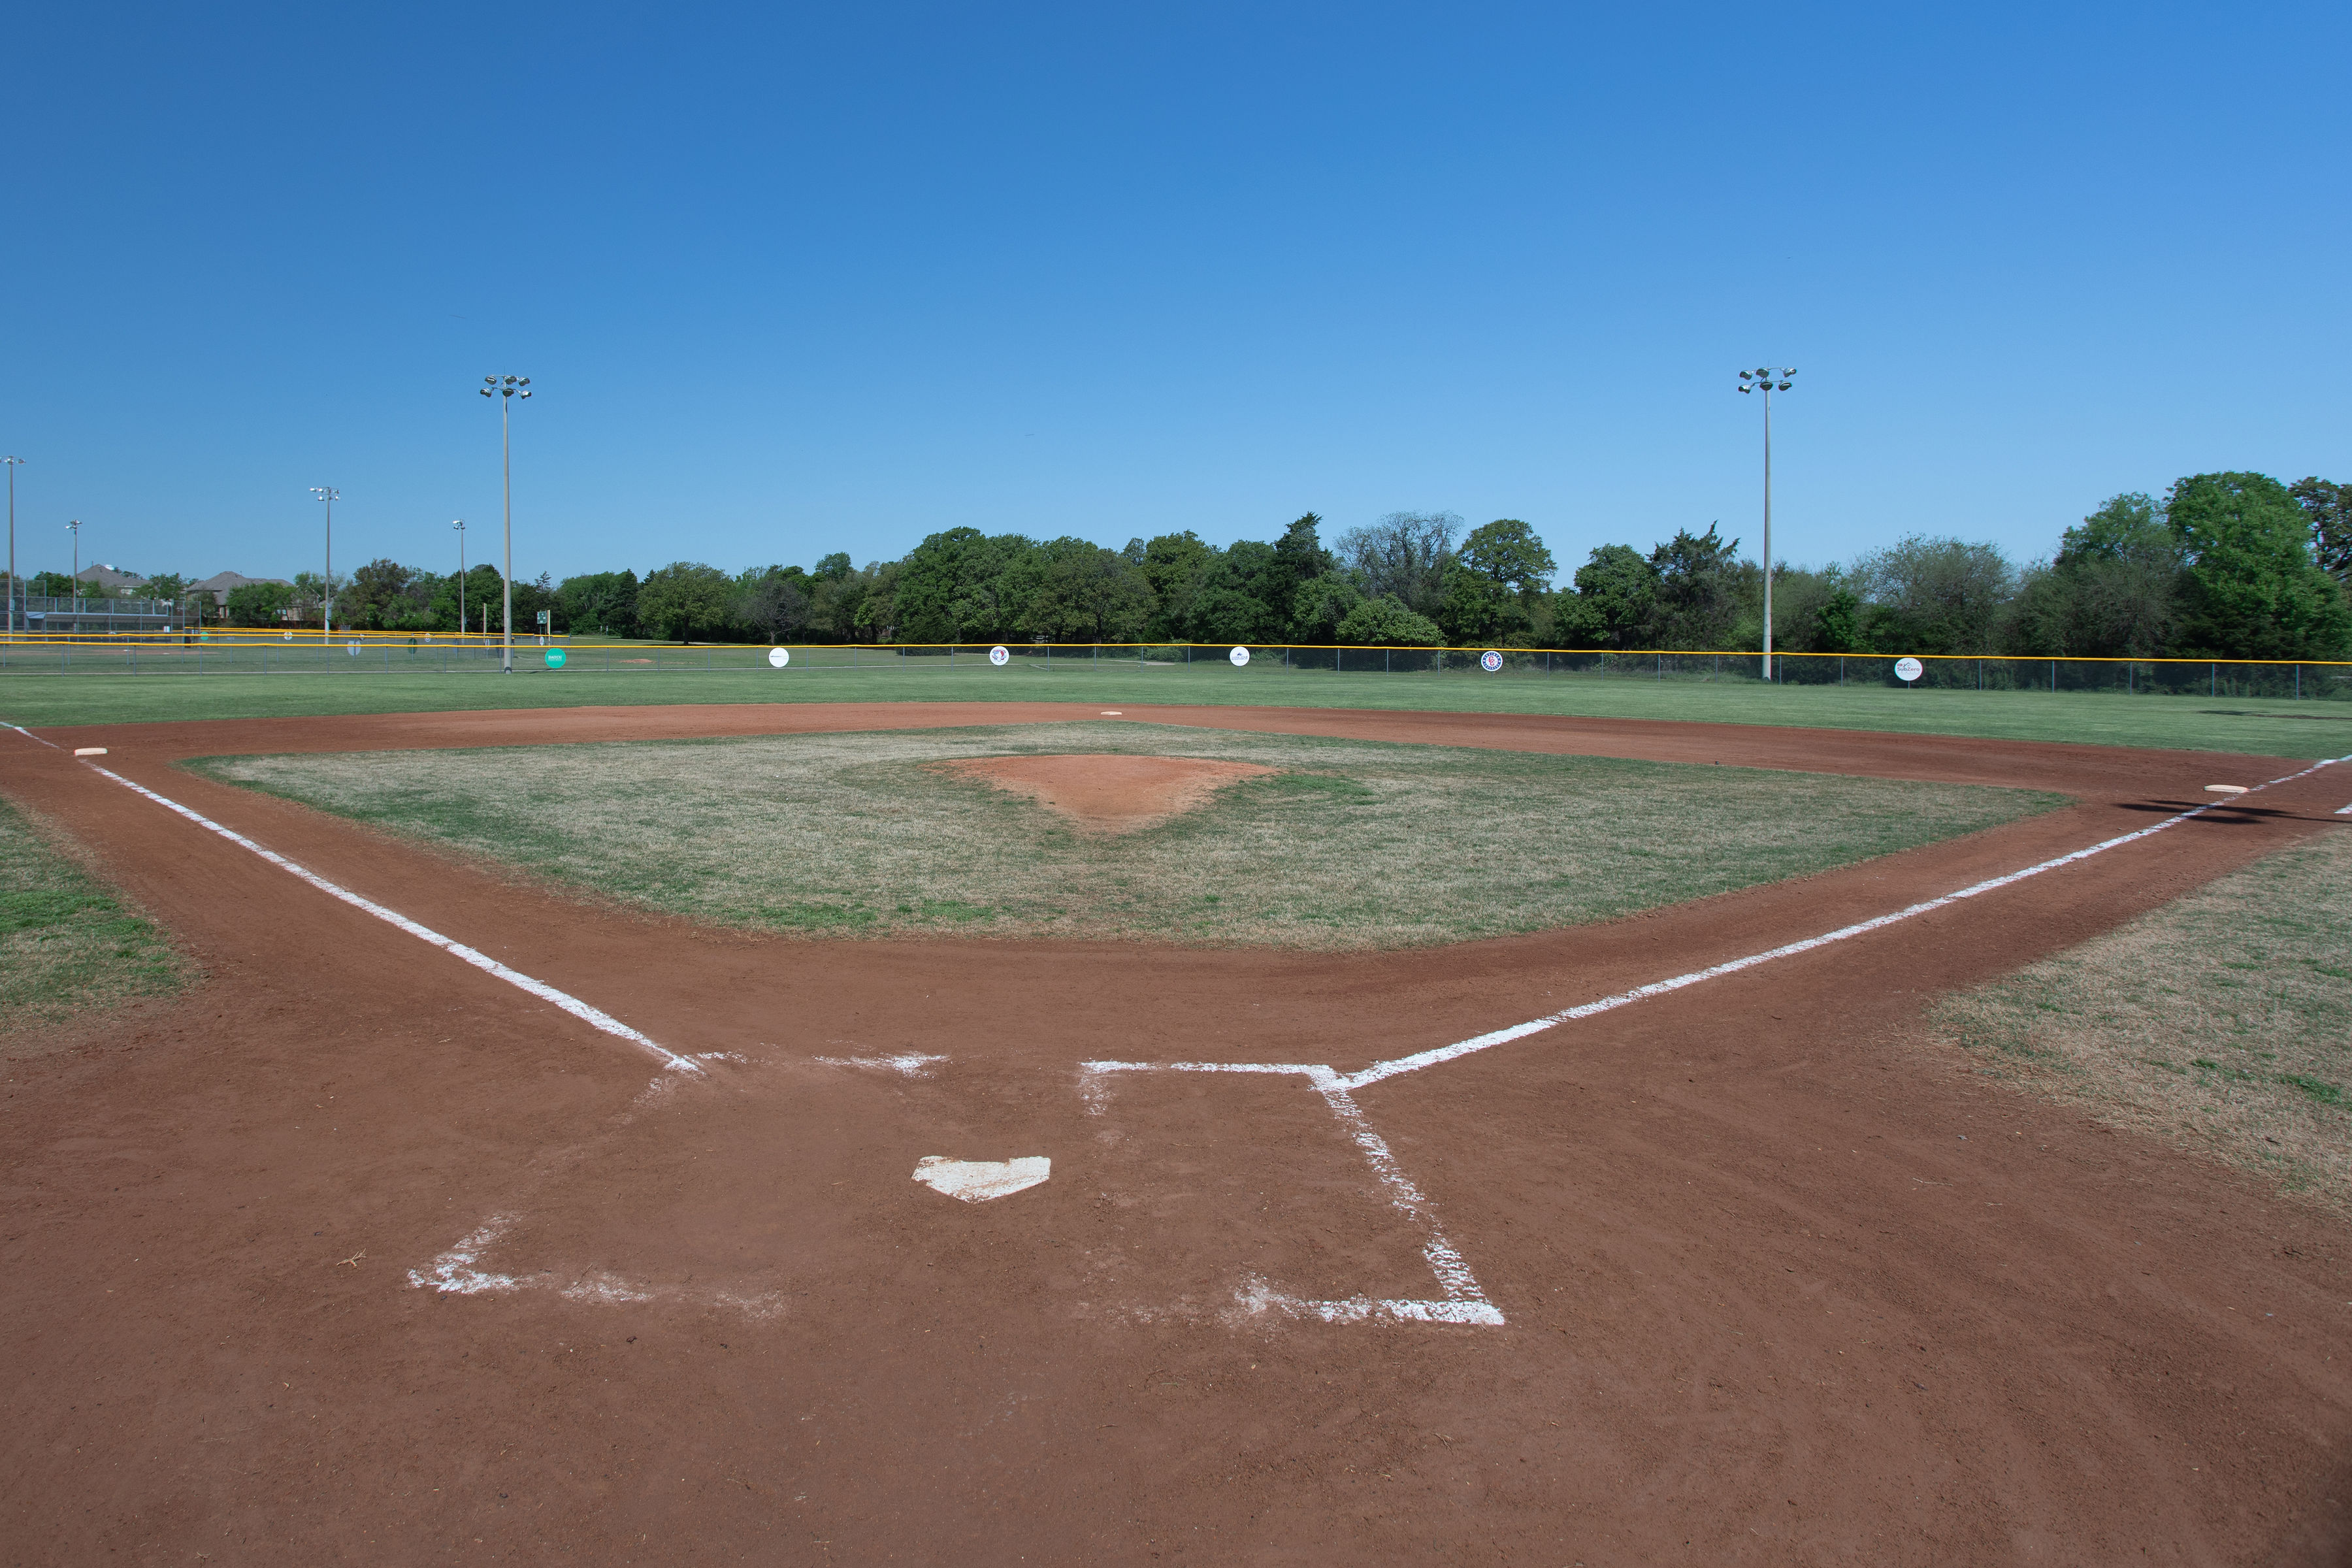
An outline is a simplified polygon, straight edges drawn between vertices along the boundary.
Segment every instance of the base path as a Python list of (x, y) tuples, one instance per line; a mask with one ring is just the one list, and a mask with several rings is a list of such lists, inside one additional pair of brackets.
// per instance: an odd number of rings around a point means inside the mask
[[(2080, 804), (1961, 840), (1607, 924), (1432, 951), (1363, 956), (1064, 943), (787, 941), (716, 931), (565, 897), (171, 765), (193, 754), (509, 744), (1098, 719), (1093, 707), (977, 704), (585, 710), (123, 726), (0, 735), (0, 792), (64, 826), (184, 942), (209, 977), (190, 997), (110, 1018), (6, 1065), (0, 1302), (6, 1322), (4, 1561), (415, 1562), (462, 1556), (587, 1563), (2340, 1563), (2349, 1544), (2352, 1285), (2341, 1224), (2210, 1165), (1988, 1085), (1909, 1043), (1927, 1001), (2070, 945), (2309, 833), (2342, 830), (2343, 768), (2274, 785), (2103, 855), (1861, 935), (1387, 1079), (1364, 1070), (1931, 900), (2207, 805), (2206, 783), (2266, 784), (2305, 763), (1822, 731), (1437, 714), (1128, 708), (1128, 721), (2044, 787)], [(72, 747), (104, 745), (108, 769), (700, 1065), (688, 1074), (73, 761)], [(1492, 1310), (1429, 1321), (1312, 1307), (1425, 1299), (1450, 1256)], [(1085, 1071), (1105, 1061), (1327, 1066), (1354, 1123), (1312, 1081), (1276, 1073)]]

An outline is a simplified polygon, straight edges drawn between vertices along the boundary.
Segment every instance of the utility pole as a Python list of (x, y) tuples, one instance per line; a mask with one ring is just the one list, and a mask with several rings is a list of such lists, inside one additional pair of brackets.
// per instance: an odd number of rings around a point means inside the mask
[(25, 462), (20, 457), (9, 456), (0, 458), (0, 465), (5, 465), (7, 471), (8, 543), (7, 585), (8, 604), (7, 635), (13, 642), (17, 629), (18, 598), (16, 552), (16, 514), (14, 487), (14, 468)]
[(457, 532), (460, 558), (457, 582), (459, 604), (459, 633), (461, 637), (467, 629), (465, 605), (465, 521), (461, 519), (453, 521), (452, 527)]
[(1738, 390), (1744, 394), (1760, 390), (1764, 395), (1764, 422), (1763, 578), (1762, 679), (1768, 682), (1773, 679), (1772, 563), (1771, 551), (1771, 393), (1791, 389), (1795, 367), (1760, 367), (1757, 370), (1738, 372)]
[(504, 493), (504, 552), (502, 573), (502, 674), (512, 674), (511, 527), (510, 412), (514, 397), (530, 398), (530, 377), (486, 377), (479, 395), (498, 399), (501, 413), (502, 444), (502, 479)]
[(312, 493), (320, 500), (325, 508), (325, 576), (322, 582), (322, 647), (331, 642), (332, 584), (331, 578), (331, 505), (340, 496), (340, 491), (331, 487), (311, 487)]

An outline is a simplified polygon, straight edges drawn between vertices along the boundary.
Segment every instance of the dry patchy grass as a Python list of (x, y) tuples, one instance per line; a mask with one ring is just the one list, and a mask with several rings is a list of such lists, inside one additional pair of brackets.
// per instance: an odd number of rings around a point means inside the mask
[[(667, 911), (769, 930), (830, 934), (942, 933), (1134, 939), (1336, 950), (1423, 945), (1576, 924), (1830, 867), (1975, 830), (2059, 804), (2058, 797), (2020, 792), (1770, 772), (1096, 722), (526, 749), (213, 759), (206, 771), (394, 830)], [(1044, 806), (924, 763), (1004, 755), (1108, 752), (1255, 763), (1277, 771), (1230, 785), (1201, 809), (1114, 840), (1078, 832)]]
[(0, 1036), (17, 1036), (138, 998), (170, 994), (187, 980), (186, 966), (150, 922), (129, 911), (81, 864), (67, 845), (39, 831), (17, 810), (0, 801)]
[(2252, 864), (2109, 934), (1938, 1005), (1936, 1020), (1942, 1037), (1989, 1060), (1989, 1070), (2033, 1091), (2080, 1103), (2105, 1122), (2140, 1129), (2264, 1175), (2284, 1190), (2311, 1194), (2340, 1212), (2352, 1213), (2352, 830), (2337, 830)]

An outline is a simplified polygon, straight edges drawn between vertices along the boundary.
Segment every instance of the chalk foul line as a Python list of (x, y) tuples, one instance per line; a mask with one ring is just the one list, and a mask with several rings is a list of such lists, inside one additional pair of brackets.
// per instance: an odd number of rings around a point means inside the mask
[[(2195, 806), (2163, 821), (1870, 920), (1645, 985), (1530, 1021), (1344, 1074), (1327, 1065), (1297, 1063), (1134, 1062), (1105, 1059), (1082, 1062), (1080, 1090), (1093, 1114), (1104, 1110), (1104, 1075), (1134, 1072), (1198, 1072), (1303, 1076), (1321, 1094), (1370, 1164), (1392, 1205), (1422, 1227), (1425, 1255), (1444, 1296), (1439, 1300), (1383, 1300), (1362, 1297), (1336, 1301), (1301, 1300), (1253, 1278), (1236, 1296), (1241, 1310), (1252, 1315), (1275, 1310), (1339, 1322), (1372, 1319), (1501, 1325), (1505, 1317), (1486, 1298), (1459, 1253), (1446, 1241), (1425, 1198), (1404, 1173), (1351, 1097), (1354, 1089), (1487, 1049), (1693, 984), (1834, 944), (1975, 898), (2151, 837), (2212, 810), (2242, 805), (2243, 795)], [(2305, 777), (2328, 766), (2352, 760), (2349, 756), (2316, 762), (2310, 767), (2253, 787), (2247, 794)]]
[(635, 1044), (660, 1058), (667, 1069), (699, 1076), (705, 1071), (696, 1061), (667, 1049), (648, 1037), (570, 994), (516, 970), (482, 952), (341, 886), (185, 805), (96, 763), (86, 763), (93, 772), (173, 812), (285, 870), (319, 889), (551, 1005), (604, 1033)]
[(1559, 1026), (1716, 978), (1856, 938), (2069, 866), (2163, 832), (2212, 810), (2238, 807), (2253, 793), (2279, 784), (2294, 782), (2352, 757), (2322, 760), (2297, 773), (2252, 786), (2247, 794), (2195, 806), (2158, 823), (1979, 883), (1836, 930), (1654, 983), (1463, 1041), (1371, 1065), (1339, 1079), (1350, 1089), (1465, 1057)]

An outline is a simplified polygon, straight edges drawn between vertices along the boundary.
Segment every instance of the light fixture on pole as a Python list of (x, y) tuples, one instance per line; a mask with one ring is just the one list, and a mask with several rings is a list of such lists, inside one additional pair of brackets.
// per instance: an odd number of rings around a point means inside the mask
[(79, 618), (80, 608), (79, 565), (79, 532), (81, 523), (79, 520), (70, 520), (67, 525), (73, 537), (73, 574), (69, 581), (69, 600), (74, 615), (74, 629), (79, 631)]
[(1762, 555), (1763, 576), (1762, 677), (1768, 682), (1773, 679), (1771, 589), (1771, 393), (1791, 389), (1795, 367), (1760, 367), (1753, 371), (1738, 372), (1738, 391), (1744, 394), (1760, 391), (1764, 394), (1764, 489)]
[(311, 492), (320, 500), (325, 508), (325, 577), (322, 583), (322, 647), (331, 640), (332, 584), (331, 580), (331, 504), (340, 498), (340, 491), (331, 487), (311, 487)]
[(510, 412), (513, 399), (531, 397), (529, 377), (486, 377), (484, 386), (477, 390), (487, 398), (496, 397), (501, 412), (504, 521), (502, 584), (502, 673), (512, 674), (511, 580), (511, 500)]
[(457, 577), (459, 620), (458, 631), (461, 637), (466, 632), (465, 591), (465, 521), (454, 520), (451, 526), (457, 531), (459, 553), (459, 572)]
[(8, 604), (7, 635), (13, 640), (16, 633), (19, 595), (17, 584), (15, 542), (16, 520), (14, 488), (14, 468), (25, 462), (20, 457), (10, 456), (0, 458), (0, 466), (5, 466), (7, 472), (8, 543), (7, 585)]

